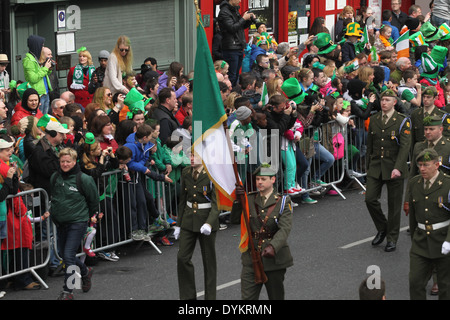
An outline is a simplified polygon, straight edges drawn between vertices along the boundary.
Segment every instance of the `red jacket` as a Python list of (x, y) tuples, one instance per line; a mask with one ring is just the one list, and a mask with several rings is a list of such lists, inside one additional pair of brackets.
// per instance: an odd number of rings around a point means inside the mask
[(21, 102), (20, 102), (14, 107), (15, 113), (12, 115), (11, 120), (11, 126), (14, 125), (18, 124), (19, 121), (23, 118), (31, 115), (36, 117), (39, 119), (44, 115), (38, 107), (35, 115), (33, 115), (29, 110), (22, 107)]
[[(7, 238), (2, 242), (1, 249), (4, 250), (9, 250), (19, 248), (25, 248), (32, 249), (33, 232), (30, 220), (27, 215), (27, 209), (21, 197), (15, 197), (11, 200), (7, 200), (8, 209), (7, 218)], [(4, 161), (0, 160), (0, 174), (4, 177), (6, 177), (9, 167)]]

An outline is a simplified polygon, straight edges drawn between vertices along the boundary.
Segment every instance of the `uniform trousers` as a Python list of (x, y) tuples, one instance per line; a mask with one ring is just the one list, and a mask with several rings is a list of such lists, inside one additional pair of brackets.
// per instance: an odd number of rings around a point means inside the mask
[(283, 269), (265, 272), (268, 279), (265, 284), (260, 284), (255, 283), (255, 279), (253, 267), (252, 265), (244, 265), (242, 269), (241, 278), (241, 292), (242, 300), (258, 300), (260, 295), (261, 290), (263, 285), (266, 287), (267, 292), (269, 300), (284, 300), (285, 298), (284, 282), (286, 270), (287, 269)]
[(450, 256), (434, 259), (424, 257), (411, 252), (410, 255), (410, 265), (409, 282), (410, 300), (426, 300), (426, 287), (434, 267), (436, 268), (437, 281), (439, 290), (439, 300), (450, 300), (450, 292), (449, 288), (450, 284)]
[[(367, 176), (366, 192), (365, 199), (366, 205), (373, 221), (378, 232), (382, 231), (386, 231), (386, 238), (388, 242), (397, 242), (399, 235), (400, 222), (403, 199), (404, 179), (382, 180)], [(379, 200), (381, 196), (382, 187), (385, 183), (387, 187), (388, 213), (387, 219), (384, 214)]]
[(205, 300), (216, 300), (216, 294), (217, 272), (215, 245), (216, 236), (217, 232), (213, 231), (209, 236), (204, 235), (199, 232), (194, 232), (184, 229), (180, 229), (179, 246), (179, 250), (177, 256), (177, 267), (179, 288), (180, 300), (196, 300), (196, 292), (194, 268), (192, 261), (192, 256), (198, 239), (200, 245), (204, 272), (205, 294)]

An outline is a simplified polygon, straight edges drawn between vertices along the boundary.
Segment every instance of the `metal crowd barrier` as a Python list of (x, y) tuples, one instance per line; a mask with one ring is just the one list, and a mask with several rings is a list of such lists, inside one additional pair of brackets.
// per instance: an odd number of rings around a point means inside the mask
[[(333, 189), (344, 199), (346, 199), (337, 185), (342, 182), (345, 176), (358, 182), (361, 188), (365, 190), (363, 180), (366, 175), (364, 148), (367, 140), (367, 132), (364, 127), (364, 120), (351, 116), (354, 122), (355, 128), (348, 126), (341, 126), (335, 121), (330, 121), (317, 128), (309, 127), (304, 130), (302, 139), (295, 144), (295, 148), (299, 148), (306, 157), (308, 162), (308, 168), (302, 175), (296, 171), (295, 182), (304, 189), (298, 196), (306, 192), (316, 192), (323, 193), (327, 190)], [(93, 245), (93, 251), (97, 252), (111, 249), (134, 241), (131, 236), (132, 226), (132, 195), (135, 195), (136, 186), (133, 175), (130, 182), (125, 178), (121, 169), (104, 173), (97, 181), (98, 190), (101, 198), (98, 212), (103, 212), (104, 216), (97, 225), (96, 236)], [(35, 270), (44, 266), (50, 261), (50, 250), (45, 250), (44, 243), (52, 243), (56, 257), (62, 260), (58, 254), (56, 237), (52, 237), (46, 230), (50, 230), (49, 220), (45, 220), (44, 224), (34, 224), (34, 233), (39, 235), (33, 239), (33, 245), (28, 254), (30, 260), (28, 265), (26, 259), (18, 259), (16, 250), (4, 251), (3, 266), (0, 280), (30, 271), (43, 286), (47, 287), (43, 280), (38, 276)], [(161, 221), (166, 222), (169, 217), (176, 217), (178, 208), (179, 180), (171, 184), (146, 178), (145, 184), (155, 203)], [(23, 198), (28, 212), (31, 217), (38, 217), (48, 209), (49, 201), (47, 193), (42, 189), (34, 189), (8, 197), (7, 201), (11, 202), (19, 198)], [(256, 191), (255, 185), (251, 173), (260, 164), (250, 164), (242, 166), (240, 174), (246, 174), (245, 185), (247, 191)], [(285, 179), (292, 178), (285, 175), (286, 164), (282, 161), (280, 153), (280, 167), (277, 188), (279, 192), (284, 192)], [(330, 154), (333, 158), (332, 164), (328, 163), (326, 171), (320, 172), (320, 165), (326, 160), (330, 160)], [(14, 243), (15, 248), (25, 252), (23, 242)], [(153, 248), (160, 254), (162, 253), (152, 240), (148, 240)], [(344, 143), (344, 153), (337, 154), (336, 149), (342, 148), (342, 138)], [(324, 184), (318, 185), (313, 182), (319, 178)], [(8, 238), (2, 242), (10, 245), (12, 238)], [(222, 211), (221, 216), (227, 215), (229, 211)], [(6, 266), (5, 262), (16, 261)], [(145, 242), (138, 242), (138, 248)], [(341, 140), (337, 139), (338, 134), (342, 136)], [(78, 256), (84, 255), (82, 249)], [(315, 150), (308, 155), (308, 150)], [(147, 215), (147, 222), (151, 219)], [(54, 235), (58, 234), (54, 228)]]
[(0, 281), (11, 277), (24, 276), (29, 273), (45, 288), (49, 288), (44, 281), (38, 274), (37, 270), (46, 266), (50, 259), (50, 250), (48, 250), (48, 245), (51, 241), (50, 232), (50, 219), (41, 220), (41, 215), (48, 210), (48, 196), (45, 190), (39, 188), (21, 192), (15, 195), (8, 196), (6, 200), (7, 216), (7, 237), (1, 241), (1, 252), (0, 259), (1, 263), (0, 276)]

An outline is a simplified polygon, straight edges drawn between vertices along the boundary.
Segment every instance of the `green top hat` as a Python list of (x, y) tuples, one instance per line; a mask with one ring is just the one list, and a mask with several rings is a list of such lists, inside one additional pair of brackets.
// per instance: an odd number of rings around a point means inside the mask
[(439, 69), (438, 65), (431, 56), (427, 53), (423, 53), (421, 57), (423, 72), (420, 74), (422, 77), (431, 78), (433, 79), (437, 77)]
[(432, 25), (431, 22), (428, 21), (424, 23), (420, 29), (424, 37), (426, 42), (430, 42), (438, 40), (441, 38), (441, 33), (440, 35), (439, 29)]
[(442, 125), (442, 121), (441, 117), (437, 116), (428, 116), (423, 119), (423, 125), (426, 126), (440, 126)]
[(87, 132), (85, 136), (85, 143), (90, 145), (94, 143), (95, 143), (95, 138), (93, 133), (89, 132)]
[(282, 84), (281, 88), (284, 94), (288, 99), (292, 100), (297, 104), (301, 104), (304, 100), (307, 94), (303, 91), (300, 84), (296, 78), (290, 78), (286, 80)]
[(28, 82), (25, 82), (21, 83), (21, 84), (17, 86), (17, 91), (19, 95), (20, 98), (22, 99), (24, 93), (28, 88), (32, 88), (31, 87)]
[(441, 32), (441, 40), (446, 40), (450, 39), (450, 28), (448, 24), (447, 23), (443, 23), (439, 28)]
[(439, 160), (439, 156), (435, 150), (430, 148), (426, 149), (424, 149), (416, 158), (416, 162), (422, 162), (435, 161)]
[(139, 101), (143, 101), (143, 105), (144, 109), (145, 107), (151, 100), (152, 99), (146, 99), (136, 88), (132, 88), (127, 94), (124, 100), (124, 104), (128, 106), (130, 110), (136, 108), (140, 108), (140, 104)]
[(448, 52), (448, 49), (447, 48), (442, 46), (437, 45), (433, 47), (433, 48), (430, 55), (433, 58), (437, 65), (443, 68), (444, 67), (444, 63)]
[(253, 175), (258, 176), (267, 176), (271, 177), (272, 176), (276, 176), (277, 172), (271, 165), (267, 163), (262, 163), (253, 173)]
[(313, 44), (318, 47), (318, 54), (326, 54), (334, 50), (337, 46), (338, 45), (334, 44), (329, 33), (320, 33), (318, 34), (317, 35), (317, 40), (315, 40)]

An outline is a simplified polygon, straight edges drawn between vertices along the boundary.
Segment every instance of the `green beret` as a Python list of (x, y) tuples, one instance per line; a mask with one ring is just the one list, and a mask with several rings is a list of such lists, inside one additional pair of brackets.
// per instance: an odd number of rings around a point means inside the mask
[(394, 91), (390, 89), (387, 89), (381, 93), (381, 98), (386, 96), (389, 97), (395, 97), (396, 99), (397, 95)]
[(430, 95), (435, 97), (439, 94), (438, 93), (437, 89), (433, 86), (429, 86), (427, 87), (423, 90), (422, 95)]
[(423, 119), (423, 125), (426, 126), (438, 126), (442, 125), (442, 119), (438, 116), (428, 116)]
[(435, 150), (433, 149), (426, 149), (419, 153), (419, 154), (416, 158), (416, 163), (420, 162), (437, 161), (439, 160), (439, 156)]
[(253, 173), (253, 175), (258, 176), (274, 176), (278, 173), (277, 172), (270, 164), (264, 163), (262, 165), (256, 169)]

